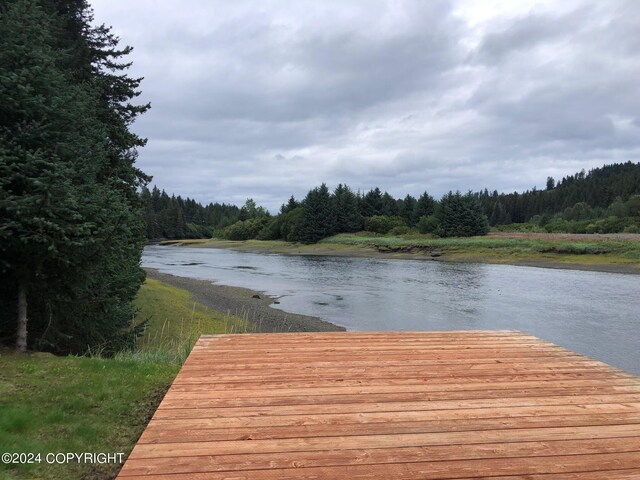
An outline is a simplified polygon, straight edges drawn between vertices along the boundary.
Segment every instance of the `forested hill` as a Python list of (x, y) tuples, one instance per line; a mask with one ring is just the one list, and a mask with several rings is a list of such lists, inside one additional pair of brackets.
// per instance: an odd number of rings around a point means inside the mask
[[(616, 204), (616, 199), (620, 199), (622, 203), (628, 200), (630, 196), (640, 194), (640, 163), (627, 162), (623, 164), (613, 164), (593, 169), (588, 172), (583, 171), (563, 178), (557, 182), (548, 176), (545, 189), (533, 189), (520, 193), (498, 194), (497, 190), (490, 194), (486, 189), (477, 195), (492, 225), (529, 222), (534, 216), (545, 216), (549, 218), (556, 214), (567, 214), (567, 220), (577, 220), (591, 216), (601, 217), (607, 208)], [(565, 210), (573, 208), (576, 204), (580, 204), (574, 216)], [(620, 207), (612, 213), (618, 216), (625, 216)]]
[(204, 206), (194, 200), (171, 196), (155, 188), (141, 191), (146, 207), (148, 238), (194, 238), (214, 235), (239, 240), (254, 238), (313, 242), (335, 233), (353, 232), (365, 229), (377, 233), (406, 233), (412, 230), (441, 236), (485, 234), (489, 226), (498, 227), (505, 225), (527, 230), (580, 233), (640, 232), (640, 163), (627, 162), (623, 164), (612, 164), (567, 176), (557, 181), (549, 176), (543, 189), (534, 188), (521, 193), (490, 193), (488, 189), (463, 195), (451, 192), (438, 201), (425, 191), (416, 198), (411, 195), (398, 199), (377, 187), (365, 193), (355, 192), (345, 185), (340, 185), (331, 193), (325, 185), (311, 190), (303, 200), (299, 201), (292, 197), (282, 206), (278, 215), (273, 216), (249, 199), (243, 207), (217, 203)]
[(202, 238), (211, 236), (214, 229), (224, 228), (240, 220), (240, 208), (234, 205), (215, 203), (203, 205), (188, 197), (184, 199), (180, 196), (169, 196), (164, 190), (160, 191), (156, 186), (151, 190), (145, 187), (142, 191), (141, 196), (145, 205), (145, 215), (148, 239)]

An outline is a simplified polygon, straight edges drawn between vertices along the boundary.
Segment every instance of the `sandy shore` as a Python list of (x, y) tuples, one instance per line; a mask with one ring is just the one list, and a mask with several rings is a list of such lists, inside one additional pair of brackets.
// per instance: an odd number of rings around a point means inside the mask
[(151, 268), (145, 268), (148, 277), (190, 292), (196, 301), (203, 305), (215, 310), (248, 319), (259, 332), (290, 332), (325, 331), (344, 331), (345, 328), (320, 319), (315, 317), (291, 313), (271, 307), (278, 300), (262, 293), (248, 289), (217, 284), (207, 281), (181, 277), (163, 273)]

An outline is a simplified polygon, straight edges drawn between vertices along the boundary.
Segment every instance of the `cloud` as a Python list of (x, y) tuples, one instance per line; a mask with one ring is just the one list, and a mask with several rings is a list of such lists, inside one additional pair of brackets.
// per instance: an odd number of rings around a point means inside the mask
[(510, 2), (375, 0), (364, 2), (209, 1), (197, 0), (181, 3), (145, 0), (133, 2), (94, 0), (96, 20), (112, 25), (125, 43), (134, 45), (132, 74), (143, 76), (143, 100), (152, 102), (152, 110), (137, 121), (136, 130), (149, 138), (148, 146), (140, 151), (139, 166), (155, 177), (155, 182), (165, 190), (204, 201), (242, 202), (250, 196), (274, 211), (292, 194), (300, 197), (323, 180), (333, 186), (341, 182), (363, 191), (377, 185), (397, 196), (428, 190), (437, 197), (450, 189), (522, 189), (543, 183), (547, 175), (560, 176), (607, 162), (635, 160), (640, 147), (638, 111), (640, 106), (640, 4), (633, 1)]

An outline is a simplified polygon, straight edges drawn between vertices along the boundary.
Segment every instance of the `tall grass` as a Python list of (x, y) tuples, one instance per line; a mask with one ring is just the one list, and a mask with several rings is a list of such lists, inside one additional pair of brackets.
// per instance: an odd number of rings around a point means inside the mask
[(258, 327), (249, 321), (249, 311), (243, 310), (234, 315), (230, 312), (225, 313), (213, 310), (197, 302), (189, 292), (152, 279), (147, 279), (135, 301), (138, 312), (132, 323), (147, 322), (144, 334), (138, 338), (133, 349), (116, 354), (116, 359), (137, 361), (145, 363), (157, 363), (182, 364), (200, 336), (209, 334), (246, 333), (256, 331)]
[(399, 248), (432, 249), (442, 250), (451, 253), (483, 253), (514, 255), (541, 254), (584, 255), (615, 255), (629, 259), (640, 259), (640, 242), (604, 239), (596, 241), (590, 240), (577, 240), (530, 238), (479, 237), (463, 238), (437, 238), (421, 235), (413, 235), (392, 237), (357, 234), (340, 234), (324, 240), (320, 243), (362, 246)]

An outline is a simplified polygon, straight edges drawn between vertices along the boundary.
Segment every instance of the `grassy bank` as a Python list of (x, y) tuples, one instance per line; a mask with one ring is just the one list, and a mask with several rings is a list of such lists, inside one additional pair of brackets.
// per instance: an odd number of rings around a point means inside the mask
[(524, 261), (562, 263), (581, 265), (623, 264), (640, 266), (640, 241), (618, 240), (586, 236), (582, 239), (546, 238), (533, 238), (525, 237), (519, 238), (486, 236), (486, 237), (459, 238), (395, 237), (380, 237), (361, 235), (338, 235), (325, 240), (332, 244), (368, 246), (383, 252), (404, 252), (429, 255), (440, 254), (450, 260), (473, 260), (482, 262), (516, 264)]
[(640, 240), (611, 238), (604, 236), (585, 235), (578, 238), (564, 238), (560, 236), (551, 238), (494, 236), (463, 238), (434, 238), (424, 235), (400, 236), (385, 236), (360, 233), (356, 234), (342, 234), (327, 238), (316, 244), (310, 245), (294, 244), (281, 241), (261, 241), (253, 240), (238, 242), (217, 239), (171, 242), (187, 246), (218, 248), (231, 248), (240, 250), (273, 253), (308, 255), (368, 256), (391, 258), (437, 259), (442, 260), (573, 268), (640, 273)]
[(243, 331), (246, 321), (211, 310), (194, 301), (189, 292), (149, 279), (140, 291), (136, 301), (139, 312), (137, 321), (149, 318), (148, 327), (135, 352), (123, 352), (112, 359), (77, 357), (57, 357), (47, 354), (18, 355), (8, 350), (0, 350), (0, 452), (38, 453), (42, 455), (41, 463), (22, 465), (0, 464), (0, 480), (35, 479), (72, 479), (101, 480), (114, 478), (122, 465), (97, 465), (72, 463), (63, 465), (47, 464), (44, 456), (50, 452), (82, 452), (129, 453), (177, 373), (184, 358), (199, 334)]
[(140, 338), (135, 352), (128, 355), (160, 361), (181, 364), (188, 354), (198, 337), (203, 334), (242, 333), (250, 329), (247, 319), (221, 313), (199, 304), (188, 291), (151, 279), (147, 279), (134, 302), (139, 310), (136, 321), (148, 320), (147, 328), (144, 335)]

